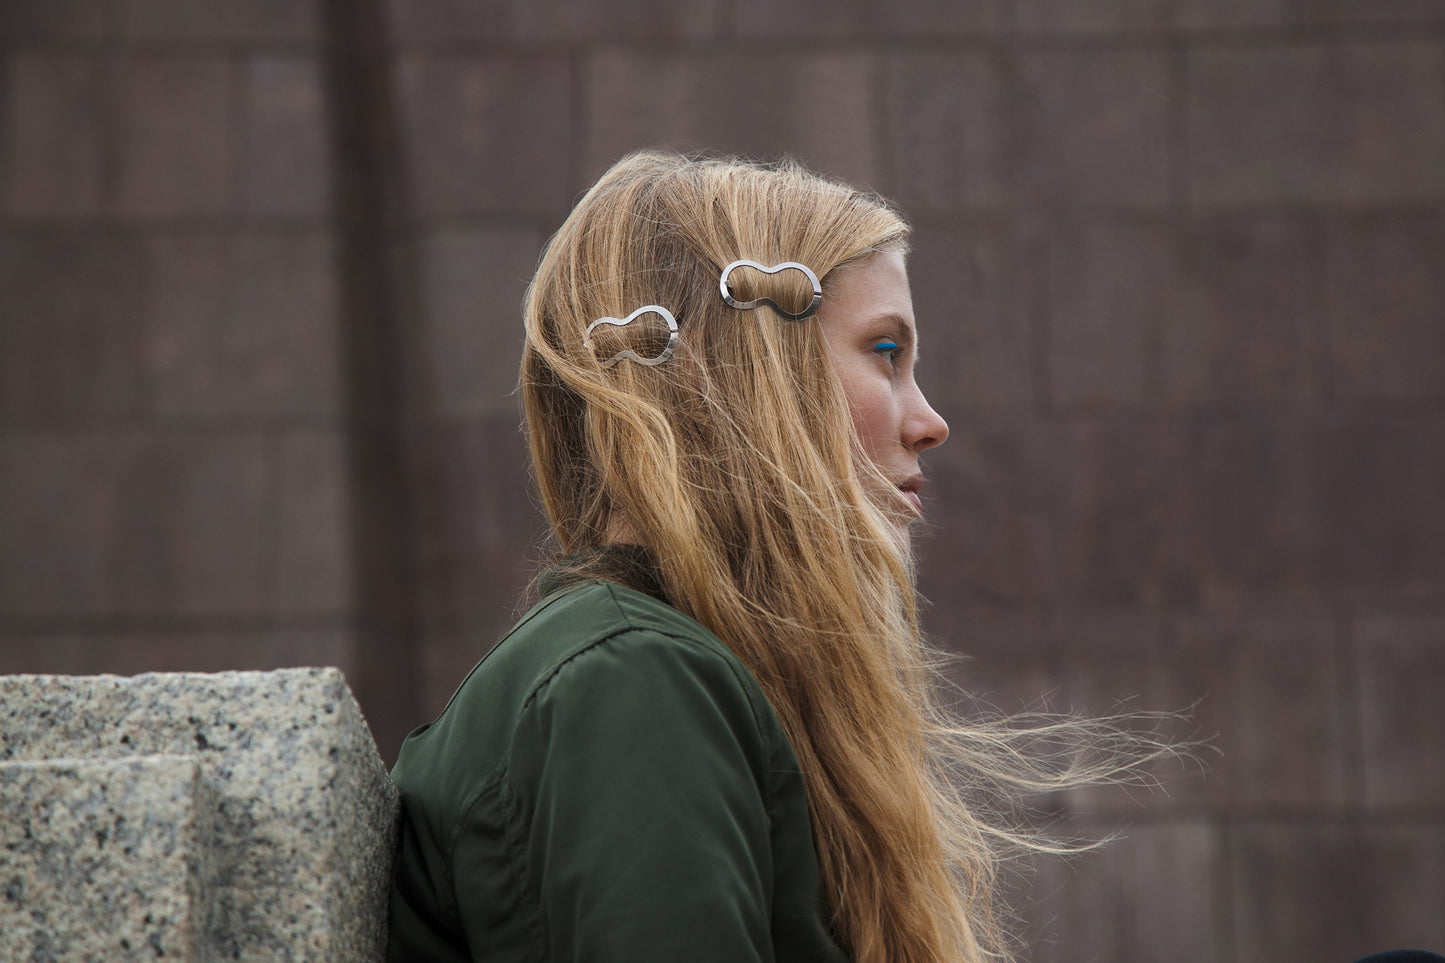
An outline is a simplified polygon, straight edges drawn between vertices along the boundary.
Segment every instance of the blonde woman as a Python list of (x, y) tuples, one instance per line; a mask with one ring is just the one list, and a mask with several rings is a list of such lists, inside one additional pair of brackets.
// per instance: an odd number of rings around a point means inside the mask
[(1008, 955), (994, 903), (997, 852), (1017, 839), (989, 825), (973, 807), (974, 789), (1017, 793), (1075, 781), (1078, 771), (1045, 772), (1016, 760), (1017, 733), (950, 722), (935, 709), (915, 612), (908, 530), (921, 514), (922, 456), (949, 433), (913, 378), (920, 339), (906, 272), (908, 226), (884, 201), (793, 167), (640, 153), (620, 161), (585, 196), (549, 244), (527, 296), (521, 382), (533, 471), (559, 554), (534, 607), (467, 678), (440, 717), (408, 738), (393, 774), (403, 793), (402, 839), (392, 897), (391, 960), (976, 962)]

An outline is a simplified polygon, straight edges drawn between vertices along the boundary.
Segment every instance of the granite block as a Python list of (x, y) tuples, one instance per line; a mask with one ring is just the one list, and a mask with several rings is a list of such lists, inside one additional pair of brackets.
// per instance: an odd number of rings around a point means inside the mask
[(1009, 173), (1006, 84), (999, 58), (985, 54), (914, 54), (890, 56), (881, 61), (884, 137), (887, 172), (884, 190), (913, 214), (1000, 205), (1008, 199)]
[(134, 760), (158, 755), (184, 757), (196, 767), (199, 790), (215, 800), (200, 823), (201, 899), (205, 906), (194, 959), (379, 961), (385, 942), (386, 905), (393, 848), (396, 793), (341, 674), (336, 669), (299, 669), (270, 673), (69, 677), (19, 676), (0, 678), (0, 760), (13, 764), (68, 759)]
[(1021, 266), (1023, 258), (1019, 240), (1010, 228), (982, 226), (969, 228), (920, 227), (911, 241), (910, 270), (919, 338), (918, 381), (936, 409), (958, 417), (1030, 409), (1034, 398), (1033, 354), (1034, 342), (1027, 311), (1034, 299)]
[(536, 264), (543, 239), (538, 232), (513, 227), (476, 230), (446, 230), (429, 233), (421, 243), (423, 324), (417, 326), (427, 367), (428, 409), (441, 416), (471, 417), (514, 413), (518, 360), (522, 346), (521, 300)]
[(117, 90), (121, 109), (118, 138), (118, 182), (116, 204), (119, 214), (145, 217), (225, 214), (231, 211), (234, 122), (233, 100), (234, 67), (226, 57), (151, 57), (124, 60), (118, 69)]
[(327, 108), (320, 67), (315, 59), (258, 58), (245, 65), (245, 114), (243, 207), (250, 214), (316, 218), (329, 210), (331, 187)]
[(137, 418), (145, 410), (147, 389), (142, 345), (146, 310), (147, 264), (132, 239), (112, 234), (46, 233), (0, 236), (0, 392), (0, 424), (31, 429), (55, 426), (124, 424)]
[(568, 184), (572, 138), (571, 70), (565, 58), (543, 56), (526, 58), (403, 58), (397, 72), (398, 98), (415, 212), (420, 218), (453, 217), (487, 213), (562, 214), (571, 198)]
[(191, 755), (141, 755), (124, 759), (63, 759), (33, 762), (0, 762), (0, 880), (5, 884), (5, 898), (0, 901), (0, 958), (19, 960), (134, 961), (162, 958), (209, 960), (201, 945), (206, 914), (202, 841), (205, 829), (214, 818), (214, 801), (199, 779), (200, 759)]
[(1324, 204), (1358, 204), (1438, 199), (1445, 190), (1445, 84), (1441, 84), (1442, 52), (1438, 43), (1400, 42), (1193, 50), (1187, 56), (1188, 155), (1186, 164), (1189, 200), (1198, 206)]
[(1054, 51), (1026, 53), (1019, 57), (1017, 98), (1011, 105), (1015, 130), (1018, 198), (1030, 205), (1102, 205), (1152, 209), (1165, 208), (1171, 200), (1171, 123), (1178, 109), (1165, 54), (1151, 50), (1125, 51)]
[(583, 79), (582, 127), (587, 132), (577, 190), (587, 186), (619, 157), (643, 144), (687, 150), (705, 149), (765, 158), (789, 155), (820, 171), (866, 187), (878, 182), (881, 148), (876, 135), (874, 57), (857, 52), (801, 52), (782, 61), (773, 53), (663, 53), (604, 48), (587, 59)]
[(86, 55), (21, 54), (0, 62), (0, 170), (0, 210), (9, 215), (25, 217), (71, 217), (94, 214), (99, 210), (102, 172), (102, 107), (101, 86), (94, 60)]
[(1399, 215), (1333, 220), (1326, 230), (1326, 278), (1330, 381), (1335, 397), (1345, 399), (1440, 399), (1445, 396), (1445, 273), (1439, 269), (1445, 262), (1445, 217)]
[(161, 418), (188, 421), (239, 416), (326, 419), (337, 415), (340, 405), (338, 300), (332, 238), (319, 232), (275, 232), (155, 234), (143, 246), (154, 279), (147, 360), (154, 385), (154, 405)]

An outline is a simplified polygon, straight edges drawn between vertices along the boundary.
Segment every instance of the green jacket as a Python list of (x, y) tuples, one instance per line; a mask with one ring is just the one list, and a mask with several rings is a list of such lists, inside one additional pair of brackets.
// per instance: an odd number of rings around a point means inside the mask
[(755, 961), (842, 963), (848, 959), (830, 931), (803, 783), (795, 755), (759, 685), (728, 647), (701, 625), (649, 595), (606, 581), (555, 586), (469, 675), (438, 719), (409, 735), (392, 774), (402, 794), (401, 838), (391, 897), (389, 961), (564, 961), (692, 963)]

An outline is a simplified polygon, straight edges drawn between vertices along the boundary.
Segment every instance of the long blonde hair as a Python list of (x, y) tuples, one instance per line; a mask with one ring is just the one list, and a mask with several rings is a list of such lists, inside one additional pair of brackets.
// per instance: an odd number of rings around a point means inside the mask
[[(907, 544), (873, 496), (878, 472), (863, 455), (816, 320), (790, 321), (768, 308), (739, 312), (719, 295), (719, 271), (733, 260), (806, 263), (827, 285), (831, 276), (881, 250), (905, 250), (909, 227), (884, 201), (786, 163), (771, 165), (643, 152), (622, 159), (586, 194), (549, 244), (526, 297), (522, 389), (534, 476), (560, 554), (587, 552), (623, 537), (652, 551), (669, 601), (722, 638), (754, 674), (784, 725), (804, 775), (820, 864), (836, 931), (859, 963), (968, 961), (1009, 955), (995, 903), (995, 872), (1001, 851), (1027, 839), (994, 825), (977, 809), (977, 788), (1014, 793), (1073, 784), (1090, 764), (1072, 755), (1063, 767), (1027, 762), (1020, 746), (1050, 732), (952, 720), (935, 705), (927, 648), (920, 638)], [(587, 326), (600, 317), (624, 318), (643, 305), (665, 306), (679, 327), (674, 357), (659, 366), (603, 363), (625, 346), (655, 356), (667, 332), (610, 327), (588, 339)], [(732, 278), (740, 299), (766, 295), (795, 312), (812, 294), (798, 271), (768, 275), (739, 269)]]

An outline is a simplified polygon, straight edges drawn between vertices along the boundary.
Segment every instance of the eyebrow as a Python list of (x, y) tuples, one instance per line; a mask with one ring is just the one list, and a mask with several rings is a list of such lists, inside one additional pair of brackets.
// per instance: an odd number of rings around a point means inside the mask
[(887, 322), (897, 324), (904, 332), (907, 345), (913, 352), (916, 358), (918, 351), (918, 337), (916, 325), (906, 317), (895, 312), (886, 312), (874, 317), (873, 323)]

